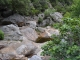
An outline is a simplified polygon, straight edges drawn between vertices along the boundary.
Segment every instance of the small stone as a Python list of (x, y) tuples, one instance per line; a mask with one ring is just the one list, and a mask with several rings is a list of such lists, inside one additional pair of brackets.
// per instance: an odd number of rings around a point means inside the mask
[(42, 60), (40, 56), (35, 55), (31, 57), (30, 60)]

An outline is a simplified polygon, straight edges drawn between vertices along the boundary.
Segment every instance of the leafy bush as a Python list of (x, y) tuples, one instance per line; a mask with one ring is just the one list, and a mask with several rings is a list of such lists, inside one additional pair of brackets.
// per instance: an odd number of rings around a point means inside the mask
[(73, 18), (65, 18), (64, 17), (63, 22), (62, 24), (58, 23), (56, 23), (58, 24), (54, 26), (57, 28), (59, 28), (60, 32), (60, 35), (56, 36), (54, 35), (51, 37), (54, 39), (48, 42), (47, 43), (47, 44), (42, 47), (43, 50), (42, 55), (47, 55), (51, 56), (51, 59), (49, 60), (79, 60), (80, 58), (80, 20), (75, 18), (71, 19)]
[(46, 11), (44, 10), (48, 8), (48, 4), (49, 0), (40, 0), (41, 7), (42, 7), (41, 11)]
[(4, 8), (2, 7), (6, 8), (10, 8), (11, 6), (11, 1), (13, 0), (0, 0), (0, 8)]
[(44, 10), (48, 8), (48, 3), (47, 5), (48, 0), (31, 0), (36, 10), (39, 10), (39, 12), (43, 12)]
[(56, 10), (52, 8), (48, 8), (50, 9), (46, 9), (44, 13), (46, 17), (50, 16), (50, 14), (54, 13)]
[(4, 34), (0, 29), (0, 40), (3, 40), (4, 38)]
[(31, 4), (31, 1), (29, 0), (12, 0), (12, 7), (13, 11), (14, 11), (23, 15), (29, 15), (31, 11), (32, 7), (33, 8), (30, 4)]
[(70, 17), (71, 15), (71, 13), (70, 12), (66, 12), (64, 15), (64, 17)]
[(31, 11), (31, 10), (33, 7), (31, 5), (31, 1), (29, 0), (0, 0), (0, 10), (2, 7), (2, 9), (6, 8), (7, 9), (11, 9), (14, 13), (16, 13), (14, 12), (19, 13), (23, 15), (29, 15)]
[(65, 13), (66, 11), (70, 11), (71, 10), (70, 6), (72, 5), (73, 1), (74, 0), (50, 0), (50, 1), (55, 9), (59, 12)]
[(72, 11), (73, 9), (73, 16), (75, 16), (80, 17), (80, 2), (79, 4), (80, 0), (73, 0)]
[(48, 8), (48, 4), (49, 0), (0, 0), (0, 10), (5, 8), (8, 9), (12, 10), (14, 14), (15, 12), (23, 15), (33, 15), (37, 14), (41, 12), (45, 12), (43, 11)]
[(32, 9), (31, 10), (30, 14), (32, 15), (36, 15), (40, 13), (40, 11), (34, 8)]

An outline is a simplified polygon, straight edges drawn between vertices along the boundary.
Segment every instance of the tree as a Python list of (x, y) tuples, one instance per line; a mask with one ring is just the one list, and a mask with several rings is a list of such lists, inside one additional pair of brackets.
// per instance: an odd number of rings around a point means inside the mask
[(73, 9), (73, 15), (79, 17), (80, 17), (80, 2), (79, 4), (80, 0), (73, 0), (72, 11)]

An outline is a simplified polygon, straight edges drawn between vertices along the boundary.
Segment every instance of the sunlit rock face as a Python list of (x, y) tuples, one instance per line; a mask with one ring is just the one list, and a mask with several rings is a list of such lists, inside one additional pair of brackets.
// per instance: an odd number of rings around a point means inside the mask
[(37, 32), (33, 29), (29, 27), (22, 29), (21, 32), (23, 35), (24, 36), (28, 39), (28, 40), (33, 41), (35, 42), (38, 37), (38, 36)]

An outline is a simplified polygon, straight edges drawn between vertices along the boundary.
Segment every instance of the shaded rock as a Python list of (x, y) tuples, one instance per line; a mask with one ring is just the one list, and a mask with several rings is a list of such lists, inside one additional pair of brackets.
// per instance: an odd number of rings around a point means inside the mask
[(33, 41), (37, 41), (35, 40), (39, 37), (38, 36), (37, 32), (33, 29), (29, 27), (26, 28), (21, 30), (21, 32), (23, 35), (24, 36), (29, 40)]
[(1, 45), (0, 44), (0, 49), (2, 49), (6, 47), (7, 46)]
[(3, 11), (1, 14), (2, 17), (10, 17), (8, 16), (12, 15), (12, 11), (10, 10), (5, 10), (7, 11)]
[(50, 15), (55, 22), (62, 22), (62, 18), (63, 18), (62, 14), (58, 12), (53, 12), (55, 13), (51, 14)]
[(4, 40), (23, 40), (23, 37), (20, 31), (19, 32), (19, 27), (17, 27), (11, 24), (12, 25), (8, 25), (0, 27), (0, 28), (4, 33)]
[(18, 14), (13, 14), (15, 15), (9, 16), (9, 17), (4, 19), (1, 21), (2, 25), (7, 25), (11, 24), (18, 25), (20, 27), (25, 25), (26, 23), (25, 18), (22, 16)]
[(35, 55), (31, 57), (30, 60), (42, 60), (40, 56)]
[(44, 43), (44, 42), (52, 40), (50, 37), (46, 37), (40, 36), (42, 37), (38, 37), (36, 41), (36, 43)]

